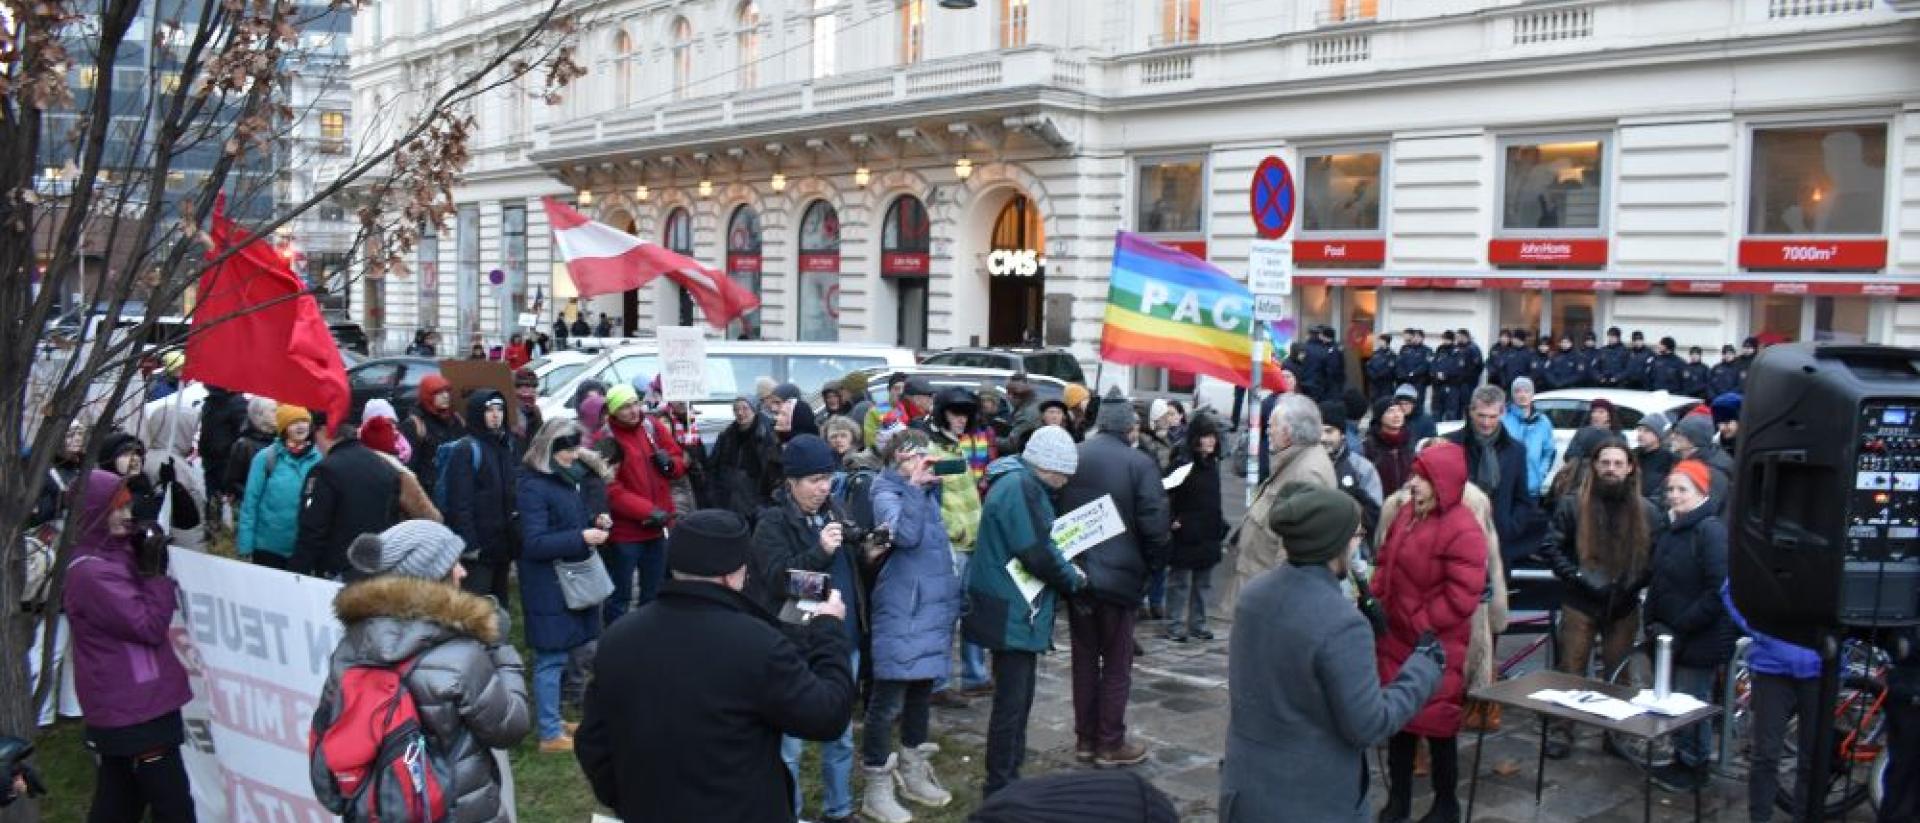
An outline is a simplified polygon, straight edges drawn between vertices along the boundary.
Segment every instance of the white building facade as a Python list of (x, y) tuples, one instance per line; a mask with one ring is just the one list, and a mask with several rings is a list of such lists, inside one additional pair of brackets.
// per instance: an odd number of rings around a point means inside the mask
[[(569, 287), (556, 272), (540, 196), (566, 197), (604, 221), (721, 267), (762, 296), (760, 314), (728, 332), (774, 339), (875, 341), (930, 349), (972, 343), (1069, 345), (1087, 362), (1097, 353), (1114, 233), (1141, 231), (1243, 276), (1253, 239), (1252, 172), (1268, 156), (1284, 160), (1294, 181), (1291, 229), (1300, 320), (1337, 326), (1356, 345), (1377, 330), (1469, 328), (1486, 341), (1501, 327), (1577, 334), (1616, 325), (1711, 348), (1749, 336), (1920, 344), (1920, 4), (1909, 0), (1383, 0), (986, 0), (963, 12), (922, 0), (626, 0), (578, 4), (581, 61), (592, 71), (553, 108), (516, 89), (482, 105), (479, 162), (457, 195), (462, 211), (414, 276), (371, 283), (356, 310), (380, 309), (388, 340), (424, 325), (496, 342), (522, 314), (573, 310)], [(356, 25), (353, 75), (357, 126), (430, 90), (416, 79), (460, 63), (534, 13), (524, 5), (467, 0), (468, 13)], [(665, 281), (636, 293), (587, 301), (633, 332), (699, 318)], [(1182, 376), (1116, 371), (1140, 388), (1180, 388)]]

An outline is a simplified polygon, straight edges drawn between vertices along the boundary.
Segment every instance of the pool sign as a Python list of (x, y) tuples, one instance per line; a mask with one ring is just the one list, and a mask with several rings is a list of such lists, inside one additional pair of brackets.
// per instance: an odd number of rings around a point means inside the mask
[(1284, 236), (1290, 227), (1295, 213), (1296, 195), (1293, 176), (1285, 162), (1278, 157), (1268, 156), (1256, 167), (1251, 184), (1250, 195), (1251, 213), (1258, 237), (1271, 240)]

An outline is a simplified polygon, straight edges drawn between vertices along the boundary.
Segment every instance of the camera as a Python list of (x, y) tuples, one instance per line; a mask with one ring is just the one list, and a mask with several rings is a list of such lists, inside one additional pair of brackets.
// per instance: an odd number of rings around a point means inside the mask
[(651, 459), (654, 466), (663, 476), (671, 477), (673, 473), (673, 467), (671, 457), (663, 451), (656, 451), (651, 455)]
[(841, 527), (843, 537), (842, 546), (886, 546), (891, 544), (892, 536), (891, 530), (886, 526), (877, 526), (871, 529), (865, 529), (849, 521), (837, 521)]

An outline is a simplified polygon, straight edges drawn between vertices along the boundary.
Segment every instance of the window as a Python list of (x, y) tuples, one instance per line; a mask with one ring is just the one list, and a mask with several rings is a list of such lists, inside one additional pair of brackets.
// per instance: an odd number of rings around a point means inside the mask
[(885, 368), (887, 364), (884, 358), (865, 356), (831, 355), (792, 355), (787, 358), (786, 381), (801, 387), (803, 391), (811, 393), (829, 382), (838, 380), (856, 371), (872, 368)]
[(527, 302), (527, 208), (523, 200), (502, 205), (502, 234), (504, 281), (501, 294), (500, 325), (503, 329), (511, 327), (516, 323), (519, 314), (526, 310)]
[(930, 221), (924, 205), (917, 197), (906, 195), (896, 199), (888, 209), (883, 220), (881, 244), (882, 248), (881, 273), (885, 276), (927, 276), (930, 271)]
[(912, 64), (920, 62), (924, 56), (925, 14), (925, 0), (904, 0), (899, 10), (900, 24), (900, 49), (899, 62), (903, 64)]
[[(691, 256), (693, 252), (693, 233), (691, 215), (686, 208), (676, 208), (668, 214), (662, 239), (663, 244), (670, 250), (683, 255)], [(694, 305), (691, 294), (686, 289), (677, 287), (673, 290), (678, 293), (679, 313), (679, 325), (694, 325)]]
[(432, 220), (422, 222), (416, 249), (417, 256), (418, 298), (416, 327), (420, 329), (431, 329), (438, 326), (438, 310), (439, 256), (440, 246), (436, 227)]
[(676, 99), (685, 98), (688, 94), (692, 80), (693, 64), (693, 25), (684, 16), (675, 20), (672, 31), (673, 55), (673, 92)]
[[(751, 206), (743, 205), (736, 209), (728, 223), (726, 265), (728, 277), (755, 295), (762, 294), (762, 238), (760, 221), (756, 211)], [(760, 309), (754, 309), (729, 325), (728, 337), (738, 339), (750, 339), (759, 337)]]
[(1366, 21), (1376, 19), (1378, 11), (1378, 0), (1324, 0), (1327, 8), (1321, 14), (1320, 23), (1336, 23)]
[(805, 211), (800, 225), (799, 246), (799, 265), (800, 287), (797, 340), (805, 341), (834, 341), (838, 339), (837, 329), (840, 259), (840, 226), (836, 210), (826, 201), (814, 201)]
[(1026, 45), (1028, 41), (1029, 9), (1029, 0), (1000, 0), (1001, 20), (1000, 43), (1002, 48), (1012, 48)]
[[(471, 335), (478, 333), (480, 322), (480, 298), (482, 286), (479, 272), (480, 260), (480, 212), (477, 204), (459, 205), (457, 213), (457, 308), (458, 334)], [(448, 341), (457, 347), (459, 341)]]
[(835, 72), (836, 35), (837, 31), (835, 18), (833, 13), (836, 0), (813, 0), (814, 16), (811, 23), (812, 32), (811, 47), (813, 80), (832, 76)]
[(344, 140), (346, 136), (346, 113), (338, 111), (326, 111), (321, 113), (320, 122), (320, 131), (322, 139), (331, 141)]
[(180, 73), (170, 71), (161, 73), (160, 92), (164, 94), (172, 94), (176, 92), (180, 89), (182, 81), (182, 77)]
[(621, 105), (631, 104), (634, 99), (633, 79), (635, 74), (633, 41), (630, 33), (623, 29), (615, 35), (615, 62), (614, 71), (616, 83), (616, 102)]
[(737, 20), (739, 30), (736, 36), (737, 41), (738, 79), (740, 89), (751, 89), (757, 87), (757, 65), (759, 58), (759, 31), (760, 15), (756, 2), (744, 2), (739, 8)]
[(1595, 136), (1550, 141), (1531, 138), (1504, 142), (1503, 229), (1510, 232), (1599, 234), (1605, 207), (1605, 141)]
[(1304, 206), (1301, 229), (1306, 232), (1338, 232), (1351, 233), (1380, 231), (1383, 152), (1373, 151), (1310, 153), (1303, 156)]
[(1884, 207), (1886, 180), (1887, 130), (1883, 124), (1821, 126), (1754, 130), (1747, 233), (1751, 235), (1881, 235), (1885, 232)]
[(1158, 45), (1172, 45), (1198, 42), (1201, 16), (1201, 0), (1161, 0), (1161, 32)]
[(1204, 194), (1204, 163), (1200, 158), (1145, 162), (1139, 168), (1139, 182), (1136, 206), (1138, 231), (1145, 233), (1200, 233), (1203, 228)]

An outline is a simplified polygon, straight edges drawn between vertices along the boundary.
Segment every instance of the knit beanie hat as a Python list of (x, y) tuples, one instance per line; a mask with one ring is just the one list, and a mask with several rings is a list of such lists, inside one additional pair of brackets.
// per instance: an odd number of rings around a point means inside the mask
[(1510, 388), (1511, 392), (1517, 392), (1523, 389), (1530, 392), (1535, 390), (1535, 385), (1530, 377), (1519, 377), (1512, 381)]
[(1343, 429), (1348, 421), (1347, 416), (1347, 404), (1342, 400), (1329, 400), (1318, 403), (1323, 425)]
[(1077, 470), (1078, 452), (1071, 436), (1063, 429), (1057, 426), (1044, 426), (1035, 430), (1028, 440), (1021, 457), (1034, 468), (1071, 475)]
[(1064, 388), (1062, 399), (1070, 409), (1076, 409), (1091, 397), (1091, 393), (1085, 386), (1078, 383), (1070, 383)]
[(798, 386), (790, 382), (780, 384), (775, 387), (773, 394), (777, 397), (783, 400), (799, 400), (802, 396), (802, 392)]
[(1155, 398), (1150, 402), (1148, 420), (1149, 425), (1155, 424), (1168, 414), (1171, 408), (1170, 404), (1164, 398)]
[(1737, 422), (1740, 416), (1743, 404), (1743, 396), (1737, 392), (1726, 392), (1712, 399), (1711, 406), (1711, 412), (1714, 423)]
[(1282, 538), (1289, 563), (1302, 566), (1323, 564), (1344, 552), (1361, 522), (1361, 512), (1354, 500), (1344, 492), (1309, 482), (1292, 481), (1279, 488), (1275, 502), (1268, 514), (1268, 526)]
[(526, 387), (537, 387), (539, 384), (539, 378), (532, 368), (528, 367), (523, 367), (514, 371), (513, 380), (513, 384), (515, 388)]
[(1709, 467), (1701, 461), (1696, 459), (1686, 459), (1678, 462), (1672, 470), (1672, 474), (1683, 476), (1689, 480), (1701, 494), (1705, 495), (1711, 492), (1711, 473)]
[(1411, 384), (1402, 384), (1395, 390), (1394, 397), (1397, 400), (1402, 399), (1417, 400), (1419, 393), (1417, 389)]
[(1673, 427), (1673, 431), (1680, 436), (1685, 438), (1691, 445), (1697, 448), (1703, 448), (1712, 444), (1715, 430), (1714, 425), (1709, 419), (1696, 415), (1689, 415)]
[(312, 423), (312, 417), (308, 410), (298, 406), (283, 403), (278, 406), (275, 413), (275, 424), (276, 432), (284, 434), (291, 425), (300, 422)]
[(788, 478), (800, 478), (833, 473), (838, 467), (838, 462), (828, 444), (817, 435), (803, 434), (793, 437), (782, 449), (783, 475)]
[(606, 416), (610, 418), (626, 406), (640, 402), (639, 392), (629, 385), (622, 384), (613, 387), (608, 391), (604, 409)]
[(394, 575), (436, 581), (446, 579), (464, 550), (464, 541), (444, 525), (428, 520), (406, 520), (378, 534), (362, 534), (353, 541), (348, 550), (348, 559), (355, 569), (369, 575)]
[(1655, 412), (1643, 416), (1637, 425), (1640, 428), (1649, 429), (1656, 437), (1661, 438), (1665, 437), (1671, 425), (1667, 417), (1663, 413)]
[(734, 512), (722, 509), (705, 509), (688, 513), (677, 521), (668, 538), (668, 565), (670, 570), (685, 575), (708, 578), (726, 576), (746, 566), (751, 538), (751, 533), (744, 518)]
[(1120, 391), (1118, 387), (1113, 387), (1102, 399), (1096, 415), (1096, 425), (1098, 430), (1105, 433), (1124, 436), (1130, 429), (1138, 423), (1138, 415), (1132, 404)]
[(397, 412), (388, 400), (381, 398), (368, 399), (363, 408), (361, 419), (364, 421), (382, 417), (397, 421)]
[(366, 420), (360, 429), (359, 436), (362, 442), (369, 447), (390, 455), (399, 456), (399, 436), (392, 419), (384, 417), (374, 417)]

